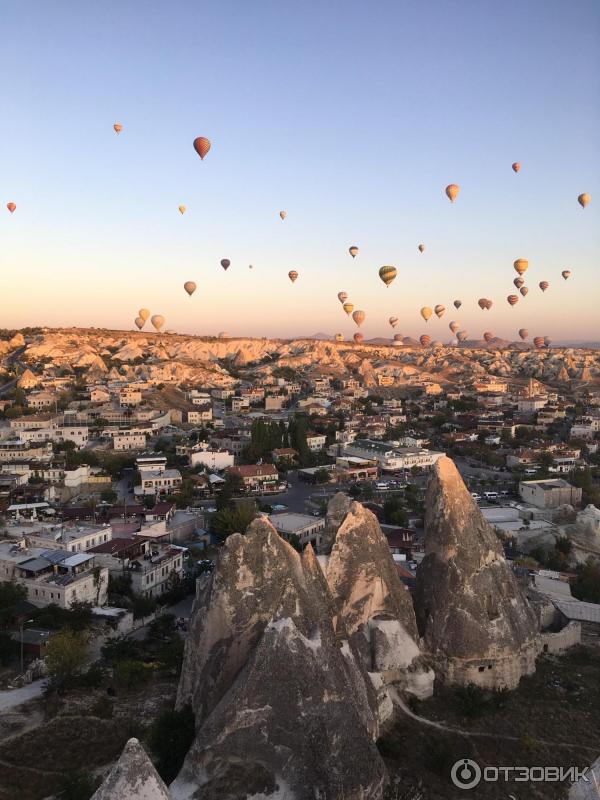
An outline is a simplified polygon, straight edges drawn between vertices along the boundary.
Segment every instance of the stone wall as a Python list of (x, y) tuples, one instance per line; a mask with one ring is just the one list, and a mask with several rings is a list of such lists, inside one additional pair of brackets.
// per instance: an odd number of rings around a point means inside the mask
[(561, 653), (570, 648), (581, 643), (581, 638), (582, 632), (581, 623), (577, 621), (571, 621), (563, 628), (557, 632), (545, 631), (541, 633), (540, 642), (540, 653)]

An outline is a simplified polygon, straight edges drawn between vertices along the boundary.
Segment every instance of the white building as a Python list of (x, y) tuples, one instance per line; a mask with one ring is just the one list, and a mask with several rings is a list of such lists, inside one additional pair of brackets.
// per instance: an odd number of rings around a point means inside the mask
[(385, 442), (363, 439), (358, 439), (343, 446), (343, 454), (358, 457), (375, 463), (384, 471), (410, 470), (412, 467), (423, 468), (431, 467), (444, 453), (417, 447), (395, 447)]
[(280, 535), (289, 540), (293, 537), (298, 537), (299, 543), (303, 547), (310, 543), (318, 550), (320, 549), (322, 533), (325, 527), (325, 518), (321, 517), (316, 517), (295, 513), (282, 513), (269, 516), (270, 521)]
[(147, 439), (146, 433), (141, 431), (131, 429), (133, 430), (121, 430), (113, 436), (113, 446), (115, 451), (141, 450), (145, 448)]
[(306, 438), (309, 449), (314, 452), (322, 450), (325, 446), (326, 440), (326, 434), (309, 433)]
[(212, 406), (204, 406), (192, 410), (188, 410), (186, 414), (187, 422), (190, 424), (198, 424), (211, 421), (213, 417)]
[(203, 465), (212, 470), (219, 471), (234, 465), (234, 456), (226, 450), (207, 449), (195, 450), (190, 455), (190, 466)]

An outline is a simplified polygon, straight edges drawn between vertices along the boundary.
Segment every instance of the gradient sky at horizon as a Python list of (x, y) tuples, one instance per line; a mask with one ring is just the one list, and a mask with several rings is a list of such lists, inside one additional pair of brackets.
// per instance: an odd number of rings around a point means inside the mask
[[(395, 332), (449, 339), (448, 323), (456, 318), (474, 339), (487, 330), (512, 340), (520, 326), (555, 339), (599, 339), (600, 185), (600, 6), (595, 0), (508, 2), (469, 0), (418, 2), (187, 2), (31, 2), (3, 4), (0, 40), (4, 66), (0, 86), (3, 142), (0, 152), (0, 328), (42, 324), (130, 328), (141, 305), (166, 316), (166, 328), (188, 333), (285, 336), (357, 331), (335, 297), (343, 289), (367, 315), (364, 337), (392, 334), (386, 319), (393, 313), (401, 320)], [(529, 295), (511, 309), (504, 298), (514, 291), (512, 262), (519, 257), (529, 258)], [(448, 308), (442, 320), (421, 321), (419, 307), (440, 303)], [(195, 135), (209, 136), (213, 148), (202, 163), (191, 148)], [(384, 263), (398, 267), (397, 281), (387, 290), (376, 275)], [(462, 192), (454, 205), (445, 198), (444, 186), (459, 182)], [(494, 300), (492, 312), (481, 312), (475, 301), (483, 296)], [(583, 211), (576, 201), (581, 191), (592, 194), (592, 203)], [(189, 299), (181, 284), (195, 279), (199, 290)], [(286, 276), (291, 268), (301, 273), (295, 285)], [(536, 284), (545, 278), (551, 287), (544, 295)], [(354, 243), (361, 249), (354, 261), (347, 252)], [(13, 216), (4, 208), (8, 200), (18, 204)], [(222, 258), (232, 259), (227, 273), (218, 265)], [(523, 164), (518, 176), (509, 167), (514, 160)], [(455, 297), (464, 301), (459, 313), (451, 307)], [(559, 276), (566, 267), (573, 271), (569, 282)], [(120, 137), (111, 128), (117, 121), (124, 125)]]

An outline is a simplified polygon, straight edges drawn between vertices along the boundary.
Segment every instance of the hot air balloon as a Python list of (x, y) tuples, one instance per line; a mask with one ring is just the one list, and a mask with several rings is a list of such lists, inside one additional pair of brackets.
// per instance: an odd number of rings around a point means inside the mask
[(484, 332), (483, 337), (486, 342), (487, 343), (488, 343), (494, 338), (494, 334), (490, 332)]
[(540, 349), (544, 347), (545, 346), (545, 342), (544, 337), (538, 336), (536, 336), (533, 341), (534, 344), (536, 348)]
[(135, 318), (135, 324), (140, 331), (144, 326), (145, 322), (145, 321), (142, 317), (139, 316)]
[(529, 290), (528, 287), (524, 286), (522, 286), (519, 290), (522, 296), (526, 296), (527, 295)]
[(401, 343), (403, 341), (403, 337), (401, 333), (396, 333), (393, 338), (394, 342), (399, 342)]
[(138, 313), (140, 318), (142, 318), (146, 322), (150, 315), (150, 310), (149, 310), (145, 308), (141, 308)]
[(354, 259), (359, 251), (359, 248), (356, 246), (352, 246), (349, 248), (349, 252)]
[(510, 306), (514, 306), (518, 301), (518, 296), (514, 295), (509, 295), (507, 298), (507, 302), (508, 302)]
[(525, 283), (524, 279), (520, 277), (517, 277), (513, 280), (514, 286), (520, 289), (524, 284)]
[(432, 309), (428, 307), (424, 307), (420, 309), (420, 314), (427, 323), (428, 319), (432, 316)]
[(229, 268), (230, 264), (231, 263), (229, 259), (222, 259), (220, 263), (223, 268), (225, 271)]
[(441, 318), (445, 312), (445, 308), (443, 305), (439, 304), (435, 306), (434, 311), (437, 317)]
[(425, 251), (426, 247), (424, 244), (419, 244), (418, 247), (419, 252), (422, 253)]
[(151, 323), (158, 333), (163, 326), (165, 322), (165, 318), (161, 315), (153, 315), (151, 318)]
[(549, 347), (551, 344), (551, 340), (549, 337), (545, 336), (544, 339), (544, 343), (546, 347)]
[(561, 274), (564, 280), (566, 280), (570, 277), (571, 273), (571, 271), (569, 270), (563, 270)]
[(354, 334), (353, 338), (355, 343), (359, 344), (363, 342), (364, 340), (364, 335), (358, 332)]
[(347, 302), (343, 304), (343, 309), (347, 315), (351, 314), (354, 308), (353, 304), (349, 302)]
[(398, 318), (395, 316), (390, 316), (389, 319), (389, 324), (390, 324), (392, 328), (395, 328), (397, 326), (398, 322)]
[(339, 292), (337, 296), (341, 304), (345, 303), (348, 297), (348, 295), (346, 292), (342, 291), (343, 292)]
[(425, 347), (429, 345), (431, 342), (431, 336), (424, 334), (420, 336), (420, 340), (421, 346)]
[(453, 303), (454, 307), (458, 310), (461, 306), (462, 305), (462, 301), (460, 300), (455, 300)]
[(200, 136), (195, 139), (193, 143), (193, 146), (199, 156), (203, 160), (209, 151), (211, 147), (211, 142), (205, 137)]
[(515, 270), (520, 276), (524, 274), (527, 270), (529, 265), (527, 259), (520, 258), (515, 261), (513, 266)]
[(286, 218), (287, 214), (287, 212), (285, 211), (281, 211), (280, 210), (279, 215), (282, 221), (283, 220)]
[(336, 342), (343, 342), (344, 338), (343, 334), (339, 333), (336, 333), (334, 338)]
[(544, 293), (549, 286), (549, 283), (546, 281), (542, 281), (539, 283), (539, 287)]
[(383, 283), (388, 287), (393, 281), (397, 275), (397, 271), (395, 267), (391, 266), (382, 266), (379, 270), (379, 276)]
[(590, 195), (586, 193), (583, 193), (578, 196), (578, 201), (580, 205), (584, 208), (588, 205), (591, 200), (591, 195)]
[(487, 301), (485, 298), (481, 298), (478, 300), (478, 304), (481, 309), (482, 310), (486, 310), (487, 306)]
[(291, 270), (288, 274), (289, 279), (292, 283), (295, 282), (298, 277), (298, 272), (294, 270)]
[(113, 126), (115, 132), (118, 134), (121, 132), (123, 126), (119, 123), (115, 123)]
[(353, 311), (352, 317), (357, 326), (361, 326), (365, 319), (366, 315), (364, 311), (360, 310)]
[(512, 164), (512, 168), (515, 173), (517, 173), (519, 172), (521, 167), (520, 164), (521, 163), (515, 162)]
[(195, 292), (197, 287), (195, 282), (191, 281), (186, 281), (184, 284), (184, 289), (188, 294), (190, 297)]
[(520, 337), (522, 340), (526, 340), (528, 338), (529, 334), (528, 329), (522, 328), (518, 331)]
[(459, 342), (462, 342), (466, 340), (468, 335), (469, 334), (465, 331), (459, 331), (457, 334), (457, 338)]
[(446, 187), (445, 192), (450, 201), (454, 202), (457, 197), (459, 193), (460, 189), (459, 185), (455, 184), (450, 184)]
[(449, 328), (453, 334), (456, 334), (460, 327), (459, 323), (455, 321), (451, 321), (449, 325)]
[(225, 331), (222, 331), (218, 333), (218, 338), (222, 339), (226, 339), (230, 338), (230, 336), (229, 332)]
[(248, 268), (251, 269), (253, 269), (254, 268), (252, 264), (250, 264)]
[(184, 205), (179, 205), (178, 208), (179, 212), (183, 215), (184, 214), (186, 210), (186, 206)]
[(16, 209), (16, 204), (13, 202), (8, 202), (7, 205), (7, 209), (8, 209), (10, 213), (14, 213), (14, 212)]

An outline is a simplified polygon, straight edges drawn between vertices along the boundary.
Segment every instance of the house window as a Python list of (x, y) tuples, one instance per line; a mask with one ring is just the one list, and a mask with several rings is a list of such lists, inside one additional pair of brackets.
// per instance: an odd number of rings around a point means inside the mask
[(480, 666), (478, 669), (480, 673), (483, 672), (484, 672), (485, 668), (484, 666)]

